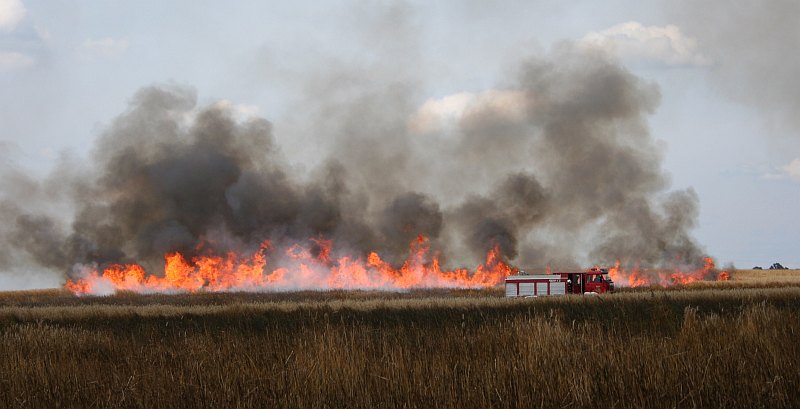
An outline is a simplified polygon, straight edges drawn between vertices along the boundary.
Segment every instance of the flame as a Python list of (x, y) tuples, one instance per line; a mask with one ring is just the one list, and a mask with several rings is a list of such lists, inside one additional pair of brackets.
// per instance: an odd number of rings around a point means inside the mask
[(715, 279), (719, 281), (728, 281), (730, 277), (729, 272), (723, 271), (715, 275), (715, 263), (713, 259), (709, 257), (704, 257), (704, 267), (690, 271), (684, 271), (676, 268), (673, 272), (657, 271), (646, 271), (635, 265), (629, 272), (620, 267), (620, 261), (616, 262), (615, 267), (609, 269), (609, 276), (617, 283), (622, 286), (637, 287), (655, 285), (667, 286), (676, 285), (684, 285), (699, 281), (705, 281)]
[(332, 253), (333, 241), (321, 239), (311, 239), (309, 245), (293, 244), (281, 252), (274, 249), (269, 241), (263, 242), (258, 250), (248, 257), (232, 252), (224, 256), (210, 255), (196, 256), (189, 260), (179, 252), (165, 255), (164, 276), (149, 274), (139, 264), (113, 264), (101, 270), (91, 268), (82, 278), (67, 281), (64, 287), (76, 294), (94, 294), (124, 290), (141, 293), (162, 292), (231, 291), (256, 291), (314, 289), (403, 289), (441, 287), (462, 288), (478, 288), (498, 285), (509, 275), (517, 271), (502, 260), (498, 245), (486, 253), (486, 261), (477, 267), (473, 273), (466, 269), (442, 271), (438, 254), (431, 254), (429, 239), (420, 235), (410, 244), (408, 257), (399, 268), (386, 262), (374, 251), (365, 258), (344, 256), (334, 260)]

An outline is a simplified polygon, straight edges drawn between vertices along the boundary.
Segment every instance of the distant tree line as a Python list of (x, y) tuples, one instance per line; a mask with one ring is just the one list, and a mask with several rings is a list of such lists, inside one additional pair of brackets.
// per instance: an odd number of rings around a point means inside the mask
[[(769, 268), (771, 270), (782, 270), (789, 269), (788, 267), (784, 267), (782, 264), (775, 262), (777, 263), (773, 263)], [(759, 266), (756, 266), (752, 268), (756, 270), (762, 270), (763, 268)]]

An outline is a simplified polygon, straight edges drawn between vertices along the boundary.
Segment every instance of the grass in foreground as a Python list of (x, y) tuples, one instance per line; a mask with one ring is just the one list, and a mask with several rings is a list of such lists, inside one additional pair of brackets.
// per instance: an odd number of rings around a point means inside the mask
[(475, 293), (397, 295), (372, 293), (343, 294), (326, 301), (313, 294), (282, 300), (249, 299), (206, 294), (179, 296), (173, 305), (129, 303), (138, 296), (127, 294), (120, 303), (112, 297), (81, 301), (82, 305), (0, 306), (0, 407), (501, 407), (797, 407), (800, 357), (800, 288), (776, 288), (623, 293), (610, 296), (512, 300)]

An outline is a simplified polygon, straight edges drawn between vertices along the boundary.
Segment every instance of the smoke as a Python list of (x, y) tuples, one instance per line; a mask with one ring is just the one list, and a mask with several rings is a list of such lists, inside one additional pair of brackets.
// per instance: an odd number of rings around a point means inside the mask
[[(503, 179), (509, 168), (509, 161), (493, 160), (480, 162), (481, 171), (491, 175), (499, 187), (487, 195), (467, 198), (450, 219), (461, 228), (469, 249), (478, 253), (492, 243), (500, 245), (503, 254), (534, 266), (552, 263), (572, 266), (587, 263), (613, 263), (617, 260), (657, 267), (696, 266), (701, 263), (703, 252), (690, 236), (698, 215), (698, 200), (693, 191), (667, 192), (668, 177), (661, 169), (660, 150), (647, 132), (646, 117), (657, 107), (659, 94), (655, 85), (643, 81), (626, 70), (615, 60), (600, 51), (578, 50), (568, 42), (555, 47), (551, 54), (525, 61), (520, 67), (516, 88), (503, 91), (517, 101), (513, 109), (498, 109), (498, 104), (479, 101), (470, 114), (463, 116), (460, 132), (464, 135), (458, 150), (466, 155), (489, 157), (502, 151), (512, 159), (511, 167), (533, 174), (519, 174)], [(514, 110), (524, 106), (522, 116)], [(488, 148), (487, 140), (496, 143)]]
[[(697, 220), (697, 195), (692, 191), (669, 192), (658, 147), (647, 131), (646, 117), (658, 106), (659, 94), (655, 85), (639, 79), (606, 54), (562, 42), (548, 54), (524, 60), (506, 86), (479, 94), (464, 93), (456, 98), (415, 102), (414, 78), (385, 83), (371, 79), (351, 84), (347, 97), (317, 93), (316, 108), (307, 119), (316, 135), (292, 135), (310, 142), (325, 140), (326, 153), (300, 168), (280, 151), (270, 122), (259, 117), (238, 118), (227, 103), (198, 106), (194, 89), (178, 86), (149, 86), (135, 93), (127, 109), (101, 133), (88, 165), (75, 172), (53, 173), (45, 184), (70, 204), (71, 217), (59, 217), (50, 212), (20, 205), (28, 199), (16, 192), (41, 182), (5, 175), (1, 215), (7, 222), (0, 234), (0, 267), (19, 261), (18, 253), (36, 265), (72, 274), (79, 265), (136, 262), (157, 273), (165, 253), (179, 251), (187, 255), (254, 250), (266, 238), (277, 244), (332, 239), (334, 253), (361, 256), (377, 250), (386, 261), (397, 263), (406, 257), (410, 240), (424, 234), (453, 267), (467, 265), (483, 258), (488, 250), (498, 246), (503, 257), (537, 268), (550, 263), (567, 266), (620, 261), (656, 266), (697, 265), (704, 253), (689, 235)], [(56, 193), (40, 193), (35, 200)]]
[(518, 237), (526, 232), (546, 215), (548, 196), (534, 175), (518, 173), (510, 175), (493, 191), (487, 196), (468, 197), (454, 212), (450, 220), (460, 228), (459, 233), (467, 238), (467, 245), (472, 254), (484, 254), (493, 247), (499, 246), (502, 254), (513, 259), (518, 255), (519, 241)]
[[(796, 132), (800, 127), (800, 85), (796, 79), (797, 72), (800, 72), (800, 57), (796, 51), (800, 46), (800, 27), (797, 23), (797, 17), (800, 13), (800, 3), (792, 0), (772, 0), (765, 2), (730, 2), (710, 0), (694, 1), (668, 2), (665, 6), (680, 24), (687, 34), (697, 39), (703, 50), (713, 62), (711, 77), (721, 92), (735, 99), (758, 109), (771, 126), (781, 125), (790, 127), (793, 135), (800, 135)], [(701, 14), (696, 10), (705, 10)]]
[(328, 167), (329, 176), (307, 186), (295, 179), (274, 141), (271, 124), (262, 118), (251, 118), (239, 124), (226, 106), (214, 105), (195, 111), (194, 92), (183, 88), (150, 87), (140, 91), (133, 99), (130, 110), (117, 118), (101, 139), (94, 157), (100, 169), (92, 185), (93, 200), (80, 204), (70, 241), (79, 244), (74, 255), (80, 261), (96, 260), (102, 262), (118, 261), (122, 255), (136, 261), (157, 263), (167, 252), (180, 251), (190, 255), (197, 254), (199, 244), (209, 242), (217, 251), (240, 250), (269, 238), (301, 239), (331, 234), (346, 221), (338, 204), (336, 166)]
[(430, 198), (417, 192), (408, 192), (397, 197), (386, 206), (381, 215), (379, 228), (384, 241), (384, 248), (394, 263), (402, 260), (396, 257), (403, 255), (409, 244), (415, 237), (421, 234), (433, 239), (437, 239), (442, 229), (443, 217), (439, 205)]

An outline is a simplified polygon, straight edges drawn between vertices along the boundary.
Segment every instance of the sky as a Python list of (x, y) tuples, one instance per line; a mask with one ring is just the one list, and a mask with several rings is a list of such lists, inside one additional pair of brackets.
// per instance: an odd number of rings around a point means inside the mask
[(419, 107), (436, 107), (435, 116), (458, 115), (458, 95), (472, 95), (503, 87), (520, 59), (547, 52), (565, 40), (617, 56), (628, 70), (658, 88), (659, 102), (646, 121), (651, 134), (656, 140), (673, 190), (693, 188), (699, 198), (700, 212), (694, 238), (721, 263), (746, 268), (777, 263), (800, 268), (800, 90), (797, 85), (799, 32), (795, 25), (800, 9), (793, 1), (740, 2), (540, 1), (298, 1), (294, 2), (128, 1), (68, 1), (0, 0), (0, 161), (34, 175), (48, 175), (63, 157), (90, 159), (97, 138), (126, 107), (138, 89), (153, 84), (178, 84), (194, 88), (201, 105), (221, 101), (242, 115), (261, 115), (274, 124), (276, 139), (288, 158), (300, 168), (317, 160), (322, 149), (297, 136), (311, 131), (305, 117), (320, 114), (309, 102), (329, 75), (348, 67), (353, 77), (342, 76), (339, 81), (356, 81), (376, 70), (415, 84), (414, 101)]

